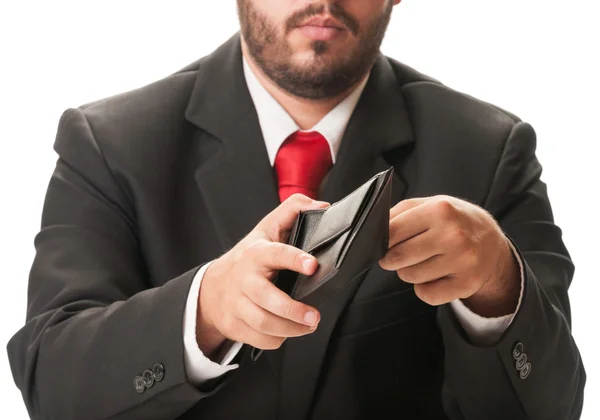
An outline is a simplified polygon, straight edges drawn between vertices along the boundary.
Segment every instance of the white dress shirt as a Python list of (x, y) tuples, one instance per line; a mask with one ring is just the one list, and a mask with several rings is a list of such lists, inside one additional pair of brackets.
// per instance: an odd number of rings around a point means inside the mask
[[(198, 297), (202, 279), (211, 262), (208, 262), (198, 271), (191, 285), (184, 313), (184, 353), (185, 367), (189, 381), (197, 386), (208, 380), (220, 376), (229, 371), (237, 368), (239, 364), (230, 364), (244, 343), (239, 342), (229, 342), (224, 345), (216, 359), (221, 362), (214, 362), (205, 356), (199, 348), (196, 339), (196, 322)], [(294, 120), (260, 83), (244, 58), (243, 63), (244, 73), (249, 92), (254, 103), (271, 165), (274, 165), (276, 155), (280, 147), (289, 135), (300, 129)], [(495, 343), (512, 321), (514, 314), (493, 318), (484, 318), (471, 311), (458, 299), (450, 303), (460, 323), (471, 340), (478, 345), (487, 345)], [(367, 75), (356, 89), (333, 109), (309, 131), (317, 131), (326, 139), (330, 147), (333, 163), (335, 161), (343, 135), (354, 109), (367, 82), (369, 75)], [(514, 248), (510, 245), (519, 263), (521, 272), (521, 295), (518, 302), (517, 311), (521, 303), (523, 288), (523, 266)]]

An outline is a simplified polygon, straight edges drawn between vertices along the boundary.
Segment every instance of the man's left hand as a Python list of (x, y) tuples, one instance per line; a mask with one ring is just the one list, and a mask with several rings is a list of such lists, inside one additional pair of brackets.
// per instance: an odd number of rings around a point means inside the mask
[(506, 237), (494, 217), (481, 207), (454, 197), (441, 195), (437, 196), (403, 200), (390, 210), (389, 250), (379, 263), (384, 270), (396, 271), (401, 280), (413, 284), (416, 295), (430, 305), (441, 305), (460, 298), (470, 310), (484, 317), (496, 317), (514, 313), (518, 302), (521, 285), (519, 265)]

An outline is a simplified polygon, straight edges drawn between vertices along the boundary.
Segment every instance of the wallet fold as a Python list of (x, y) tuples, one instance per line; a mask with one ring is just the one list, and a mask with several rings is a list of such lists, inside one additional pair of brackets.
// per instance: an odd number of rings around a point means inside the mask
[[(290, 233), (288, 244), (298, 248), (316, 257), (319, 265), (315, 273), (309, 276), (290, 270), (280, 270), (274, 280), (274, 284), (294, 299), (318, 308), (325, 301), (348, 286), (355, 279), (362, 279), (361, 273), (366, 271), (383, 257), (388, 249), (392, 183), (393, 167), (378, 173), (341, 200), (324, 209), (310, 210), (299, 213)], [(253, 347), (251, 357), (255, 362), (263, 351)]]
[[(319, 263), (317, 271), (310, 276), (287, 270), (279, 271), (274, 283), (293, 298), (316, 307), (347, 285), (354, 277), (384, 256), (388, 246), (389, 224), (389, 212), (391, 205), (391, 180), (394, 168), (389, 169), (377, 174), (344, 198), (327, 208), (300, 212), (291, 231), (288, 243), (316, 257)], [(356, 254), (351, 261), (347, 258), (349, 254)]]

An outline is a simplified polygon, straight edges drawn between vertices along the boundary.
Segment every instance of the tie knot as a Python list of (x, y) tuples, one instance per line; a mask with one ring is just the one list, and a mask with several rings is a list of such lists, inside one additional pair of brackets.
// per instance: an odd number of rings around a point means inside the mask
[(310, 197), (316, 199), (321, 182), (333, 164), (330, 147), (326, 139), (319, 133), (315, 131), (309, 132), (296, 131), (286, 139), (278, 151), (275, 161), (275, 169), (277, 174), (280, 198), (282, 202), (294, 193), (301, 193)]

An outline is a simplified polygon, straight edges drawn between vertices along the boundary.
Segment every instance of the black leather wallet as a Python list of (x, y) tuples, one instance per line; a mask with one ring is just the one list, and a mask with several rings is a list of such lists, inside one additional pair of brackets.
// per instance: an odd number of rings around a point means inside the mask
[[(393, 166), (387, 170), (379, 173), (341, 200), (324, 209), (300, 212), (292, 229), (288, 243), (316, 257), (319, 263), (318, 271), (309, 276), (289, 270), (281, 270), (274, 281), (276, 285), (294, 299), (317, 307), (333, 295), (347, 286), (353, 280), (384, 256), (388, 248), (389, 236), (389, 213), (391, 206), (391, 193)], [(253, 358), (255, 361), (262, 351), (252, 350)]]

